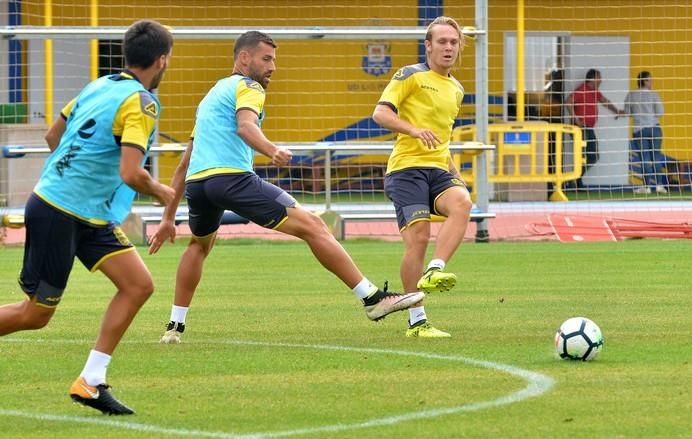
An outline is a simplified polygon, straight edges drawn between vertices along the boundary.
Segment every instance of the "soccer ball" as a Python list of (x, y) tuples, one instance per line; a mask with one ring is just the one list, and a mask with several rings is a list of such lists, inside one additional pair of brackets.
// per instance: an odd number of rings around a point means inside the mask
[(598, 356), (604, 344), (604, 339), (601, 330), (594, 322), (587, 318), (583, 317), (576, 317), (566, 320), (560, 327), (555, 336), (555, 347), (558, 354), (562, 359), (566, 359), (586, 361), (592, 360)]

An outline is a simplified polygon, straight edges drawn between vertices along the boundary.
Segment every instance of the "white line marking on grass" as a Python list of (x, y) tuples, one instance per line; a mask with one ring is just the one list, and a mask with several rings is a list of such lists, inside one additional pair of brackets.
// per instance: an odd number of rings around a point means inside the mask
[[(171, 435), (204, 437), (230, 439), (254, 439), (283, 437), (316, 433), (329, 433), (391, 425), (414, 420), (431, 418), (452, 414), (473, 412), (515, 403), (530, 398), (539, 396), (549, 391), (554, 384), (554, 380), (548, 376), (509, 365), (454, 355), (372, 348), (365, 348), (331, 345), (283, 343), (252, 341), (218, 341), (198, 341), (197, 344), (213, 344), (259, 346), (283, 348), (311, 349), (350, 352), (357, 352), (414, 357), (436, 360), (460, 362), (469, 365), (499, 371), (525, 380), (527, 384), (523, 389), (489, 401), (476, 402), (458, 406), (418, 411), (360, 422), (347, 424), (338, 424), (281, 431), (243, 434), (170, 428), (147, 424), (88, 417), (46, 414), (0, 409), (0, 416), (19, 417), (47, 421), (68, 422), (97, 425), (143, 432), (159, 433)], [(2, 339), (0, 342), (37, 343), (44, 342), (74, 344), (91, 342), (82, 340)]]

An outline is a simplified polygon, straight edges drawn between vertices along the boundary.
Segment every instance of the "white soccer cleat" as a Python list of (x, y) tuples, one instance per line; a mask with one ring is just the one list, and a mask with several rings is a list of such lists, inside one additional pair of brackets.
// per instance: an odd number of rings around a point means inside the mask
[(416, 292), (401, 294), (388, 292), (386, 285), (384, 291), (379, 290), (374, 294), (364, 300), (364, 307), (367, 317), (373, 321), (377, 321), (394, 312), (401, 311), (423, 300), (426, 294), (420, 292)]
[(168, 323), (166, 332), (165, 332), (160, 339), (160, 343), (165, 344), (181, 344), (181, 336), (184, 331), (185, 327), (185, 323), (175, 322), (172, 321)]

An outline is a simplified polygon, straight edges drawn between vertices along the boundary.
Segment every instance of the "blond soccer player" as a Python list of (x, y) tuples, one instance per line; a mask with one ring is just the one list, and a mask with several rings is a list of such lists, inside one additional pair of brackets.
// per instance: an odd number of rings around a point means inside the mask
[[(451, 75), (463, 45), (463, 35), (455, 19), (443, 16), (437, 18), (428, 26), (425, 40), (426, 62), (406, 66), (397, 71), (383, 93), (372, 116), (378, 124), (398, 134), (393, 150), (388, 161), (385, 179), (385, 192), (394, 205), (405, 249), (400, 268), (400, 274), (405, 293), (448, 291), (456, 285), (456, 274), (445, 272), (445, 266), (459, 246), (465, 234), (472, 206), (469, 194), (453, 162), (449, 149), (449, 145), (454, 120), (460, 111), (464, 90), (460, 83)], [(429, 323), (422, 301), (409, 308), (409, 326), (405, 336), (433, 338), (450, 337), (449, 333), (437, 329)], [(447, 217), (437, 238), (432, 259), (424, 269), (424, 260), (430, 238), (430, 223), (431, 213)]]

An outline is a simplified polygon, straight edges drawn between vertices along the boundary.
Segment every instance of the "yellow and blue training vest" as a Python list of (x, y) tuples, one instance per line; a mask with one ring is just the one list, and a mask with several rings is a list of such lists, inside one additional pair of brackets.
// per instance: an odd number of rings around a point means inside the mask
[[(34, 192), (53, 206), (83, 220), (96, 224), (122, 223), (128, 215), (136, 192), (123, 182), (120, 173), (121, 147), (112, 130), (114, 120), (122, 104), (135, 93), (139, 93), (142, 111), (149, 116), (158, 118), (160, 105), (156, 97), (134, 78), (128, 75), (119, 74), (102, 77), (88, 84), (75, 100), (66, 122), (66, 128), (58, 146), (48, 158)], [(142, 164), (153, 141), (154, 130), (151, 131)]]
[(248, 77), (238, 74), (219, 80), (200, 103), (197, 110), (195, 126), (193, 131), (194, 145), (185, 180), (191, 180), (216, 174), (234, 172), (253, 172), (254, 155), (255, 151), (238, 135), (237, 110), (246, 109), (255, 112), (258, 116), (259, 127), (264, 119), (264, 109), (265, 91), (260, 84)]

